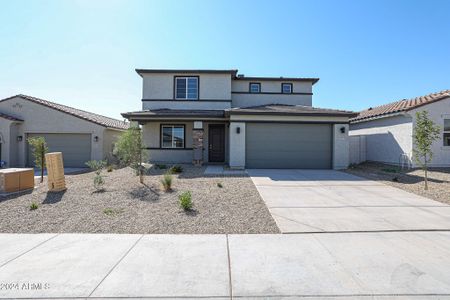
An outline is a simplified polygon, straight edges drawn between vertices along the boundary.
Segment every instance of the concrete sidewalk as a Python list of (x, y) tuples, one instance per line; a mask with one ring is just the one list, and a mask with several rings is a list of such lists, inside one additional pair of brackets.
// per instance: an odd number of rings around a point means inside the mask
[(131, 298), (166, 298), (261, 299), (299, 298), (304, 299), (405, 299), (450, 299), (450, 232), (426, 232), (348, 233), (336, 233), (276, 235), (138, 235), (68, 234), (0, 234), (0, 298), (110, 298), (114, 297)]
[(413, 230), (450, 230), (450, 206), (377, 182), (342, 172), (331, 170), (247, 170), (253, 181), (258, 191), (268, 207), (282, 233), (324, 232), (404, 231)]

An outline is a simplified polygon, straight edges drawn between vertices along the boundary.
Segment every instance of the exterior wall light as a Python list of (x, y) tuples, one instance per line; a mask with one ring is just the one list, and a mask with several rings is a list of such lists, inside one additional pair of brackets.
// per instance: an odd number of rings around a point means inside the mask
[(345, 127), (341, 127), (340, 129), (341, 133), (345, 133), (346, 129)]
[(99, 141), (99, 137), (97, 136), (95, 136), (94, 139), (95, 142), (98, 142)]
[(236, 129), (236, 133), (239, 134), (240, 134), (240, 127), (237, 127)]
[(23, 140), (23, 136), (17, 136), (17, 141), (20, 142)]

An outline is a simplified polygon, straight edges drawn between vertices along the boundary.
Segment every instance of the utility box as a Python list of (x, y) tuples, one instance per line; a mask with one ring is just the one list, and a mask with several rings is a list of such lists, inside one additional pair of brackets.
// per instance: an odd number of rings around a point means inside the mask
[(50, 192), (58, 192), (66, 190), (64, 171), (62, 152), (54, 152), (45, 154), (46, 165), (47, 169), (48, 184), (48, 188)]
[(34, 169), (30, 168), (10, 168), (6, 169), (0, 169), (0, 192), (6, 193), (21, 191), (35, 188), (34, 187)]

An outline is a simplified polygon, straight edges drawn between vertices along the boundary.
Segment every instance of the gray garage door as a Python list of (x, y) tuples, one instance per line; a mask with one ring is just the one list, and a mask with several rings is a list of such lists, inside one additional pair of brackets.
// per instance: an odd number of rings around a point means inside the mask
[[(50, 152), (63, 152), (64, 167), (86, 167), (85, 162), (91, 159), (91, 134), (47, 134), (28, 134), (28, 137), (39, 136), (43, 136), (47, 143)], [(34, 157), (28, 146), (28, 163), (29, 167), (34, 165)]]
[(262, 123), (246, 123), (246, 168), (294, 168), (317, 169), (330, 169), (332, 158), (332, 132), (330, 124), (284, 124)]

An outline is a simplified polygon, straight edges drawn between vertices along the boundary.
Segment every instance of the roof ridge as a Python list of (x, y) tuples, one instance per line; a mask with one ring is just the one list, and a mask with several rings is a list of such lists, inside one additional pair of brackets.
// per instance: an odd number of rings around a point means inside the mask
[(370, 107), (359, 112), (358, 116), (349, 121), (355, 121), (362, 120), (378, 116), (382, 116), (409, 110), (441, 100), (450, 97), (450, 89), (438, 91), (424, 95), (411, 98), (406, 98), (373, 107)]
[(95, 115), (117, 121), (122, 122), (121, 120), (114, 118), (106, 116), (96, 113), (73, 107), (63, 104), (62, 104), (52, 101), (36, 97), (22, 94), (17, 95), (20, 97), (31, 98), (36, 99), (40, 101), (44, 101), (55, 105), (61, 106), (72, 109), (90, 114)]
[(36, 97), (23, 94), (17, 94), (17, 95), (2, 99), (0, 101), (1, 102), (12, 99), (18, 97), (56, 110), (73, 116), (108, 128), (125, 129), (129, 128), (129, 124), (130, 123), (113, 118), (95, 113), (76, 108), (62, 104)]

